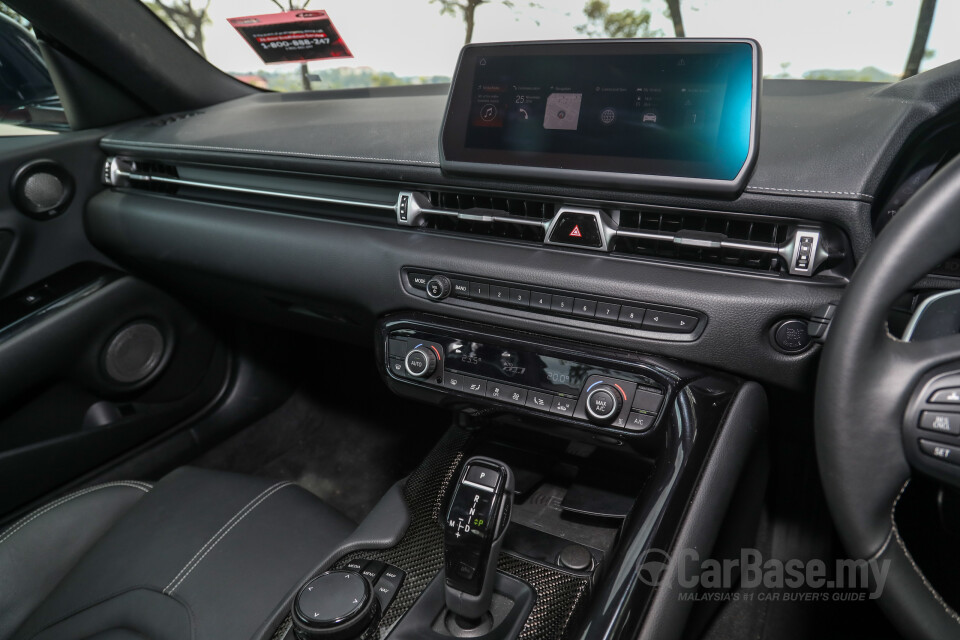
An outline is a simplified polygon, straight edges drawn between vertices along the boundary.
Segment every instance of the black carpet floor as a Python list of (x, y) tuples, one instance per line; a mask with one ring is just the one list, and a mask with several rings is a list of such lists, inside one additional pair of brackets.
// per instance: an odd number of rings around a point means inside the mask
[(415, 468), (449, 425), (450, 414), (437, 408), (404, 400), (390, 393), (371, 366), (369, 374), (304, 381), (288, 401), (273, 412), (207, 452), (191, 463), (195, 466), (243, 473), (296, 482), (354, 521), (359, 522), (393, 484)]

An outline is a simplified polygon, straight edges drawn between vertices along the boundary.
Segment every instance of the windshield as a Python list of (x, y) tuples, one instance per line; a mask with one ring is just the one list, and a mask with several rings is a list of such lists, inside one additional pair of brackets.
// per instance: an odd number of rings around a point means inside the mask
[(306, 0), (145, 0), (147, 7), (212, 63), (240, 80), (265, 89), (284, 91), (335, 89), (449, 82), (461, 46), (466, 42), (563, 39), (597, 37), (751, 37), (761, 42), (765, 77), (780, 78), (893, 82), (960, 58), (960, 2), (953, 0), (645, 0), (328, 0), (319, 4)]

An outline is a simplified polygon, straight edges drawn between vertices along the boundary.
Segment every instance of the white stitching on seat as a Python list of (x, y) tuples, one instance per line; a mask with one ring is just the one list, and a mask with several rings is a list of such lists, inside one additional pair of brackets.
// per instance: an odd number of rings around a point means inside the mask
[(211, 550), (241, 521), (260, 504), (272, 495), (284, 487), (293, 485), (293, 482), (280, 482), (266, 489), (248, 503), (220, 528), (198, 551), (163, 590), (164, 594), (171, 595), (202, 561)]
[(34, 520), (54, 509), (74, 499), (101, 489), (122, 486), (139, 489), (144, 492), (149, 492), (152, 486), (146, 483), (135, 481), (116, 481), (86, 488), (64, 496), (53, 502), (27, 515), (19, 521), (15, 523), (0, 536), (0, 545), (17, 532)]
[(436, 167), (440, 164), (436, 162), (397, 158), (385, 158), (304, 152), (229, 147), (209, 145), (185, 145), (145, 141), (130, 141), (111, 139), (104, 139), (104, 143), (126, 146), (138, 146), (148, 148), (160, 148), (201, 151), (219, 151), (302, 157), (320, 159), (343, 160), (377, 162), (404, 164), (413, 164)]
[(947, 615), (952, 618), (955, 622), (960, 623), (960, 617), (940, 595), (928, 581), (923, 573), (915, 562), (912, 556), (907, 549), (899, 533), (895, 518), (895, 510), (904, 492), (910, 481), (909, 477), (904, 483), (892, 505), (890, 513), (893, 534), (895, 539), (914, 570), (924, 585), (934, 598), (943, 608)]
[(859, 192), (843, 191), (818, 190), (800, 189), (782, 188), (755, 186), (748, 186), (745, 191), (775, 191), (780, 192), (803, 193), (830, 195), (847, 195), (858, 196), (866, 198), (873, 199), (872, 195)]

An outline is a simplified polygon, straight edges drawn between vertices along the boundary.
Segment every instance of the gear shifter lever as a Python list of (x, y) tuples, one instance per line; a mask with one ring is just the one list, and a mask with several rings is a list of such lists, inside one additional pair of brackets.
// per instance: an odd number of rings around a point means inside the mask
[(494, 459), (476, 456), (467, 460), (454, 488), (444, 524), (445, 580), (445, 601), (450, 611), (468, 621), (476, 621), (486, 614), (490, 606), (498, 556), (508, 524), (513, 500), (514, 481), (512, 471), (504, 464)]

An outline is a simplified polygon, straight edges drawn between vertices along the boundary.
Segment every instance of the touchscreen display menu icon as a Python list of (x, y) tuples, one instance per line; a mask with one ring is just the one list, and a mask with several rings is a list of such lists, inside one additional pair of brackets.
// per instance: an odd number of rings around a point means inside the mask
[(568, 130), (576, 130), (578, 126), (582, 97), (582, 93), (552, 93), (547, 98), (543, 125), (545, 129)]

